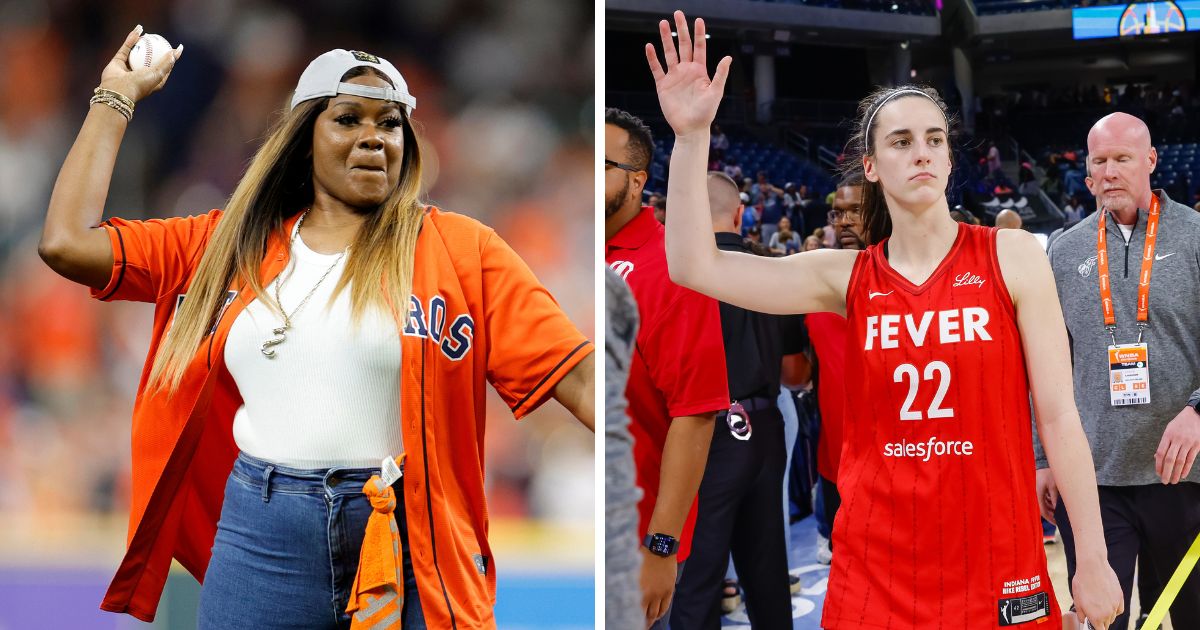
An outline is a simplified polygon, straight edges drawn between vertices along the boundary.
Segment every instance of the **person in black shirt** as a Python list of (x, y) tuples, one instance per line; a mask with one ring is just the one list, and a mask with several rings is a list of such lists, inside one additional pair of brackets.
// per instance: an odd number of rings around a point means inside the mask
[[(670, 627), (680, 630), (715, 629), (720, 625), (720, 590), (731, 552), (742, 585), (749, 620), (754, 628), (790, 628), (792, 612), (781, 496), (786, 455), (783, 420), (775, 402), (779, 394), (783, 350), (779, 318), (720, 303), (720, 311), (733, 416), (740, 408), (748, 419), (748, 427), (726, 412), (718, 414), (704, 475), (698, 494), (698, 507), (691, 555), (676, 592)], [(739, 233), (742, 206), (735, 183), (721, 172), (709, 172), (708, 185), (717, 245), (721, 250), (750, 252)]]

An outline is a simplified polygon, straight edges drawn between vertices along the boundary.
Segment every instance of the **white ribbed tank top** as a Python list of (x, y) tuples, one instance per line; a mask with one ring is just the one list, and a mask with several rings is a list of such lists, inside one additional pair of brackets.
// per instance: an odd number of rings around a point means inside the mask
[[(392, 316), (377, 308), (366, 313), (357, 326), (352, 325), (349, 285), (332, 304), (327, 303), (347, 263), (343, 256), (298, 314), (294, 315), (284, 343), (274, 346), (274, 359), (261, 354), (261, 342), (274, 336), (271, 329), (282, 325), (282, 319), (256, 299), (241, 312), (233, 324), (225, 346), (225, 361), (245, 402), (234, 416), (233, 433), (238, 448), (251, 455), (283, 466), (302, 468), (378, 467), (383, 457), (403, 452), (399, 413), (400, 339)], [(322, 255), (308, 248), (295, 230), (290, 262), (278, 278), (282, 307), (290, 314), (340, 255)], [(275, 296), (275, 282), (264, 289)]]

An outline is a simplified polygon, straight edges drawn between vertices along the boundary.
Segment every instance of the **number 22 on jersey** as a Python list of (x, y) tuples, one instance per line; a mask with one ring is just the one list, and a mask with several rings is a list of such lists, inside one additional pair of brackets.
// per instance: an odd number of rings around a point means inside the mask
[[(900, 411), (900, 420), (921, 420), (927, 418), (933, 419), (954, 417), (954, 410), (940, 407), (950, 386), (951, 375), (949, 367), (944, 361), (933, 361), (925, 365), (923, 374), (919, 373), (917, 367), (909, 363), (899, 364), (892, 375), (895, 383), (908, 382), (908, 391)], [(936, 391), (926, 412), (912, 410), (912, 406), (917, 396), (920, 381), (928, 382), (937, 379)]]

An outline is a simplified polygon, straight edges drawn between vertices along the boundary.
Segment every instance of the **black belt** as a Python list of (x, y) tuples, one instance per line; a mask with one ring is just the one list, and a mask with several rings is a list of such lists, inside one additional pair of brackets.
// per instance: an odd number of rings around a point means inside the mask
[(750, 412), (759, 411), (776, 407), (776, 399), (772, 398), (756, 396), (751, 397), (736, 399), (742, 406), (746, 412)]

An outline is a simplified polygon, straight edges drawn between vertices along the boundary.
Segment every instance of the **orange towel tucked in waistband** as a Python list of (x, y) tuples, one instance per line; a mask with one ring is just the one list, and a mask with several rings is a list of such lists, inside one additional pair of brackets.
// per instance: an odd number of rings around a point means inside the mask
[(364, 486), (363, 491), (370, 499), (373, 509), (367, 524), (357, 572), (346, 611), (352, 618), (351, 630), (397, 630), (401, 629), (404, 595), (402, 566), (402, 550), (398, 527), (393, 513), (397, 505), (395, 491), (376, 474)]

